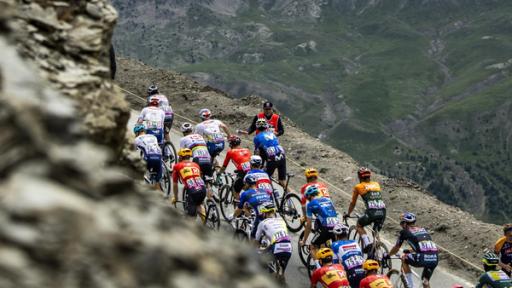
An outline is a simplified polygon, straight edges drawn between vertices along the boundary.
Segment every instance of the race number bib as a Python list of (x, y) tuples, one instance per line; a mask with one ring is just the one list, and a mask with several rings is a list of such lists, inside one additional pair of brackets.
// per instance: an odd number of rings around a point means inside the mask
[(339, 223), (339, 219), (336, 217), (329, 217), (327, 218), (326, 218), (325, 222), (327, 227), (334, 227), (335, 225)]
[(288, 242), (286, 243), (277, 243), (274, 245), (274, 249), (273, 253), (275, 254), (280, 253), (291, 253), (292, 251), (292, 244)]
[(425, 241), (421, 241), (418, 243), (420, 250), (420, 252), (426, 253), (429, 252), (437, 252), (438, 250), (438, 249), (434, 242), (430, 240), (423, 240)]
[(343, 263), (345, 266), (347, 270), (353, 269), (353, 268), (362, 266), (363, 264), (363, 258), (359, 255), (354, 255), (350, 257), (343, 261)]
[(368, 202), (368, 208), (371, 209), (384, 209), (385, 207), (385, 205), (383, 201), (381, 200), (371, 200), (369, 201)]
[(272, 243), (280, 242), (282, 241), (289, 240), (289, 237), (285, 231), (280, 231), (276, 233), (275, 232), (272, 236)]

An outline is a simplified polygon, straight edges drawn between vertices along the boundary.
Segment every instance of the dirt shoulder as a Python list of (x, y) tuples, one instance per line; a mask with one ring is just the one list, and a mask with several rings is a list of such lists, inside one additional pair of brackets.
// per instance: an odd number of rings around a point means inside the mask
[[(378, 175), (374, 178), (383, 185), (383, 194), (388, 210), (388, 219), (384, 228), (387, 235), (397, 235), (399, 226), (396, 222), (400, 213), (404, 211), (411, 211), (417, 214), (418, 224), (430, 229), (436, 244), (480, 267), (480, 256), (485, 248), (491, 247), (501, 234), (499, 226), (478, 221), (472, 215), (457, 208), (442, 203), (430, 193), (411, 181), (394, 179)], [(118, 59), (118, 82), (121, 87), (138, 95), (145, 95), (146, 87), (153, 82), (158, 84), (161, 92), (168, 96), (175, 112), (196, 121), (199, 109), (207, 107), (212, 110), (215, 117), (224, 121), (233, 129), (244, 129), (248, 127), (253, 117), (260, 110), (262, 99), (254, 96), (238, 99), (234, 99), (222, 92), (207, 86), (203, 86), (178, 73), (166, 70), (153, 68), (133, 60)], [(289, 171), (297, 175), (291, 183), (296, 190), (304, 183), (303, 168), (311, 166), (318, 167), (321, 177), (333, 185), (331, 192), (340, 212), (347, 210), (351, 189), (356, 183), (357, 162), (348, 155), (312, 137), (299, 129), (295, 124), (284, 116), (285, 133), (280, 139), (287, 153)], [(441, 253), (441, 265), (471, 280), (478, 273), (474, 268), (446, 252)], [(136, 108), (141, 103), (130, 96), (129, 99)], [(177, 118), (176, 125), (186, 120)], [(245, 144), (250, 144), (249, 139), (245, 139)]]

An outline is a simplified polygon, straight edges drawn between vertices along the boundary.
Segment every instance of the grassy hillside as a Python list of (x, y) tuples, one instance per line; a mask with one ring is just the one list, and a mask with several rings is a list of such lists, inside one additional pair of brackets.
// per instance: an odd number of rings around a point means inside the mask
[(313, 135), (322, 135), (324, 140), (349, 153), (355, 158), (390, 175), (412, 178), (427, 187), (441, 199), (471, 211), (481, 218), (495, 222), (504, 222), (512, 210), (505, 200), (511, 200), (512, 178), (508, 160), (511, 152), (512, 124), (508, 116), (512, 110), (510, 68), (512, 64), (512, 1), (445, 0), (411, 1), (401, 0), (359, 1), (333, 0), (329, 1), (199, 0), (163, 1), (113, 0), (120, 13), (119, 26), (115, 35), (115, 43), (122, 55), (140, 59), (152, 65), (168, 67), (197, 76), (206, 82), (240, 96), (257, 94), (274, 100), (280, 110)]

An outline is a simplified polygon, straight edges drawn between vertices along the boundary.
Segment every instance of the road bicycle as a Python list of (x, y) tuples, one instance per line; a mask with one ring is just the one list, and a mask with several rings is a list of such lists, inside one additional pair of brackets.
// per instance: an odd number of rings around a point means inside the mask
[[(263, 268), (267, 269), (269, 273), (274, 274), (278, 278), (283, 277), (285, 272), (286, 268), (282, 262), (277, 259), (270, 247), (270, 241), (267, 239), (261, 239), (258, 253), (261, 257), (264, 264)], [(283, 243), (277, 243), (274, 245), (285, 244)]]
[[(285, 185), (283, 188), (283, 193), (279, 198), (279, 193), (277, 189), (273, 188), (272, 198), (279, 214), (284, 220), (289, 231), (293, 232), (297, 232), (301, 230), (304, 224), (301, 220), (303, 215), (302, 214), (302, 207), (300, 197), (294, 193), (288, 192), (288, 187), (290, 179), (295, 176), (292, 174), (287, 174), (287, 177)], [(278, 183), (276, 180), (272, 178), (272, 182)]]
[[(205, 214), (198, 212), (204, 226), (212, 230), (220, 230), (220, 214), (217, 206), (215, 202), (207, 197), (206, 196), (203, 204), (205, 208)], [(183, 203), (183, 209), (187, 214), (188, 208), (187, 204), (188, 193), (186, 193), (186, 189), (183, 189), (182, 193), (182, 197), (183, 201), (177, 201)]]
[(178, 160), (178, 159), (175, 147), (172, 142), (165, 142), (162, 146), (162, 153), (164, 160), (165, 164), (169, 167), (169, 171), (172, 166), (172, 165), (177, 164)]
[(231, 221), (234, 212), (239, 202), (236, 198), (234, 188), (235, 179), (235, 175), (231, 173), (224, 173), (225, 180), (224, 184), (220, 190), (219, 196), (219, 200), (220, 208), (223, 218), (227, 221)]
[[(172, 182), (171, 179), (171, 171), (167, 165), (166, 165), (163, 160), (161, 163), (162, 167), (162, 176), (159, 182), (159, 185), (161, 190), (164, 194), (165, 195), (169, 195), (171, 191)], [(156, 175), (156, 172), (147, 170), (144, 176), (144, 181), (148, 184), (154, 184), (154, 181), (151, 179), (154, 179)]]
[[(391, 259), (400, 259), (401, 263), (403, 261), (399, 254), (398, 254), (394, 257), (387, 257), (387, 259), (382, 259), (381, 263), (384, 263), (381, 265), (383, 268), (387, 268), (390, 269), (386, 274), (395, 288), (412, 288), (407, 281), (404, 270), (403, 271), (403, 266), (402, 264), (400, 270), (396, 269), (392, 269), (390, 265), (388, 268), (388, 263), (391, 263)], [(406, 249), (402, 253), (406, 254), (410, 253), (410, 251)]]
[(241, 241), (248, 241), (254, 224), (255, 218), (255, 214), (253, 213), (248, 217), (243, 215), (233, 219), (232, 220), (231, 222), (234, 229), (234, 238)]

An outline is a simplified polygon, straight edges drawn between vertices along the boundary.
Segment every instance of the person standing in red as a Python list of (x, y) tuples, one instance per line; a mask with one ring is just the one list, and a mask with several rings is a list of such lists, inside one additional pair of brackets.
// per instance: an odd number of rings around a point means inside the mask
[(236, 193), (236, 198), (239, 199), (239, 194), (243, 188), (244, 184), (243, 180), (246, 174), (251, 168), (250, 161), (251, 157), (251, 153), (249, 149), (241, 147), (241, 138), (235, 135), (231, 135), (228, 139), (228, 142), (231, 149), (227, 152), (220, 172), (223, 173), (226, 169), (230, 161), (232, 161), (235, 167), (236, 178), (234, 184), (234, 189)]
[(186, 199), (183, 199), (185, 202), (186, 211), (187, 215), (195, 218), (199, 212), (201, 219), (205, 222), (205, 210), (203, 204), (203, 202), (206, 196), (206, 186), (201, 176), (201, 171), (199, 165), (191, 160), (192, 156), (192, 151), (186, 147), (179, 150), (178, 154), (180, 162), (173, 166), (172, 181), (173, 179), (173, 197), (171, 201), (173, 205), (176, 205), (178, 194), (178, 181), (184, 184)]
[(316, 257), (322, 266), (322, 267), (317, 269), (312, 273), (311, 280), (311, 288), (316, 288), (317, 282), (321, 283), (324, 288), (350, 288), (350, 284), (346, 276), (343, 266), (340, 264), (333, 264), (333, 259), (334, 255), (333, 251), (329, 248), (322, 248), (317, 252)]
[(265, 118), (270, 127), (269, 128), (276, 136), (280, 136), (284, 134), (284, 128), (280, 116), (274, 112), (272, 103), (267, 101), (263, 105), (263, 112), (258, 113), (253, 119), (251, 126), (246, 130), (239, 130), (239, 133), (249, 135), (256, 131), (256, 135), (261, 132), (256, 128), (256, 121), (259, 119)]
[(394, 288), (388, 277), (384, 275), (379, 275), (378, 272), (380, 266), (378, 262), (372, 259), (368, 259), (363, 263), (363, 268), (366, 272), (366, 276), (360, 283), (360, 288), (372, 288), (376, 287), (383, 288)]

